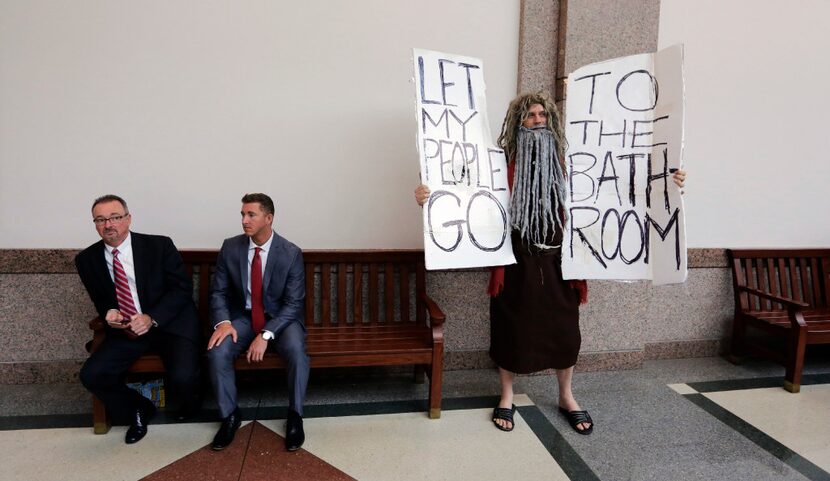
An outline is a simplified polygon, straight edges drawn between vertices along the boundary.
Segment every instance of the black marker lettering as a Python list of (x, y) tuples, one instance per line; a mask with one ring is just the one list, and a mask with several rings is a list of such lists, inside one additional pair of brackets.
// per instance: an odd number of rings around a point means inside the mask
[[(595, 166), (597, 161), (595, 155), (585, 152), (576, 152), (569, 155), (570, 169), (569, 182), (571, 202), (582, 202), (592, 197), (595, 192), (595, 186), (593, 178), (589, 174), (585, 173)], [(580, 199), (576, 199), (574, 196), (575, 191), (574, 186), (574, 179), (576, 175), (581, 175), (587, 178), (591, 186), (591, 193)], [(589, 156), (592, 160), (592, 164), (582, 171), (574, 170), (574, 156)]]
[[(642, 112), (655, 109), (657, 103), (659, 90), (657, 80), (646, 70), (636, 70), (627, 74), (621, 78), (616, 87), (616, 97), (619, 105), (628, 110), (636, 112)], [(653, 101), (651, 105), (639, 106), (626, 106), (621, 98), (621, 89), (624, 83), (628, 81), (634, 74), (641, 75), (646, 75), (648, 78), (652, 92), (652, 97)]]
[[(469, 199), (467, 210), (467, 229), (471, 242), (479, 249), (486, 252), (494, 252), (501, 248), (505, 241), (508, 229), (507, 228), (507, 215), (506, 211), (499, 201), (490, 192), (484, 191), (478, 191)], [(485, 198), (491, 200), (497, 207), (501, 216), (502, 226), (502, 234), (501, 239), (497, 245), (492, 247), (485, 246), (479, 243), (472, 230), (471, 222), (469, 222), (470, 214), (473, 203), (478, 198)]]
[(447, 103), (446, 94), (446, 88), (452, 86), (456, 84), (453, 82), (445, 82), (445, 71), (444, 64), (447, 63), (456, 64), (452, 61), (447, 59), (438, 59), (442, 96), (443, 104), (449, 106), (456, 106), (455, 104), (451, 104)]
[(623, 126), (622, 131), (618, 132), (614, 132), (604, 133), (604, 121), (600, 121), (600, 130), (598, 138), (598, 146), (602, 146), (602, 141), (603, 137), (621, 136), (621, 147), (625, 148), (625, 142), (627, 125), (627, 121), (623, 119)]
[(583, 124), (583, 136), (582, 145), (585, 145), (587, 142), (588, 124), (595, 124), (599, 122), (595, 120), (580, 120), (578, 121), (573, 121), (569, 123), (574, 124)]
[(422, 56), (418, 57), (419, 78), (421, 99), (421, 102), (425, 104), (439, 104), (438, 100), (430, 100), (426, 99), (425, 92), (425, 88), (424, 61)]
[[(594, 202), (595, 205), (599, 198), (602, 185), (604, 182), (613, 180), (619, 205), (622, 206), (622, 204), (618, 184), (618, 177), (613, 160), (612, 152), (608, 151), (605, 156), (604, 159), (602, 172), (597, 184), (596, 195)], [(606, 176), (606, 171), (609, 165), (614, 175)]]
[(474, 110), (476, 109), (474, 100), (475, 98), (473, 91), (471, 80), (470, 69), (480, 69), (480, 66), (476, 65), (468, 64), (459, 62), (458, 65), (465, 69), (467, 81), (468, 100), (469, 104), (469, 109)]
[(589, 103), (589, 108), (588, 110), (589, 114), (592, 114), (593, 103), (594, 99), (596, 83), (596, 77), (604, 75), (608, 75), (612, 72), (608, 71), (610, 72), (605, 72), (589, 75), (584, 76), (579, 78), (576, 78), (575, 81), (580, 81), (589, 78), (591, 79), (591, 93)]
[(441, 198), (445, 196), (449, 196), (455, 199), (458, 207), (460, 207), (461, 203), (460, 198), (451, 192), (440, 190), (432, 193), (429, 199), (427, 209), (427, 222), (431, 240), (440, 249), (446, 252), (451, 252), (455, 250), (461, 242), (463, 230), (461, 225), (466, 221), (460, 219), (446, 222), (442, 224), (442, 227), (456, 226), (458, 230), (456, 242), (448, 247), (443, 246), (436, 240), (432, 224), (432, 209), (435, 203)]

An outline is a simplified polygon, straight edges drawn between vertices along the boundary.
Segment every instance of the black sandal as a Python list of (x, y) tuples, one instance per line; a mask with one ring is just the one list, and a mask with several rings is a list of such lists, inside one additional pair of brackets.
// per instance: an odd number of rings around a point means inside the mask
[[(512, 431), (515, 426), (514, 418), (514, 414), (516, 410), (515, 404), (510, 408), (502, 408), (498, 407), (494, 408), (492, 420), (495, 426), (499, 429), (507, 432)], [(512, 425), (509, 427), (504, 427), (497, 423), (497, 420), (503, 420), (508, 422)]]
[[(588, 412), (584, 410), (578, 411), (569, 411), (559, 406), (559, 410), (566, 418), (571, 427), (579, 434), (588, 435), (592, 433), (594, 425), (594, 423)], [(578, 425), (582, 423), (590, 423), (589, 427), (585, 429), (579, 429)]]

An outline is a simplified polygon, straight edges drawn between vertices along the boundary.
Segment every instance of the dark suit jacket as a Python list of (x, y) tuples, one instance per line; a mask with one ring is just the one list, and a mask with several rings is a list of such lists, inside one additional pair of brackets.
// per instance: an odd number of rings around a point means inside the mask
[[(263, 299), (266, 321), (265, 329), (277, 334), (291, 323), (298, 323), (304, 327), (305, 272), (301, 249), (274, 232), (263, 276)], [(212, 285), (211, 300), (211, 313), (214, 324), (224, 320), (233, 320), (251, 316), (244, 311), (248, 280), (248, 258), (249, 238), (243, 234), (225, 240), (219, 253)]]
[[(156, 321), (160, 330), (186, 338), (200, 343), (198, 316), (192, 296), (193, 291), (191, 278), (186, 275), (181, 256), (169, 237), (150, 235), (131, 232), (131, 240), (138, 295), (142, 311)], [(118, 308), (114, 284), (108, 270), (104, 254), (105, 248), (103, 241), (99, 241), (79, 253), (75, 259), (77, 271), (102, 320), (108, 310)]]

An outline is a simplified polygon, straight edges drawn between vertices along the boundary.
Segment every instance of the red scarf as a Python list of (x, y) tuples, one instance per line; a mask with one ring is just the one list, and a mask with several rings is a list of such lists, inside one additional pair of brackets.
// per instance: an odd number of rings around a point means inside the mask
[[(492, 297), (497, 296), (504, 289), (504, 280), (505, 266), (495, 266), (491, 268), (491, 274), (488, 289), (488, 294)], [(587, 304), (588, 294), (588, 289), (586, 280), (570, 280), (568, 282), (571, 287), (579, 292), (580, 304)], [(508, 181), (509, 189), (512, 190), (513, 179), (515, 168), (515, 161), (508, 164)]]

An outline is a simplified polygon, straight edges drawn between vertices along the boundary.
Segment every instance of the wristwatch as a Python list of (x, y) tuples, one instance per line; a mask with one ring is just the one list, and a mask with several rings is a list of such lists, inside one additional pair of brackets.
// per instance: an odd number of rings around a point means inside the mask
[(267, 341), (269, 341), (273, 339), (274, 338), (274, 334), (273, 333), (269, 331), (263, 330), (261, 333), (262, 338)]

